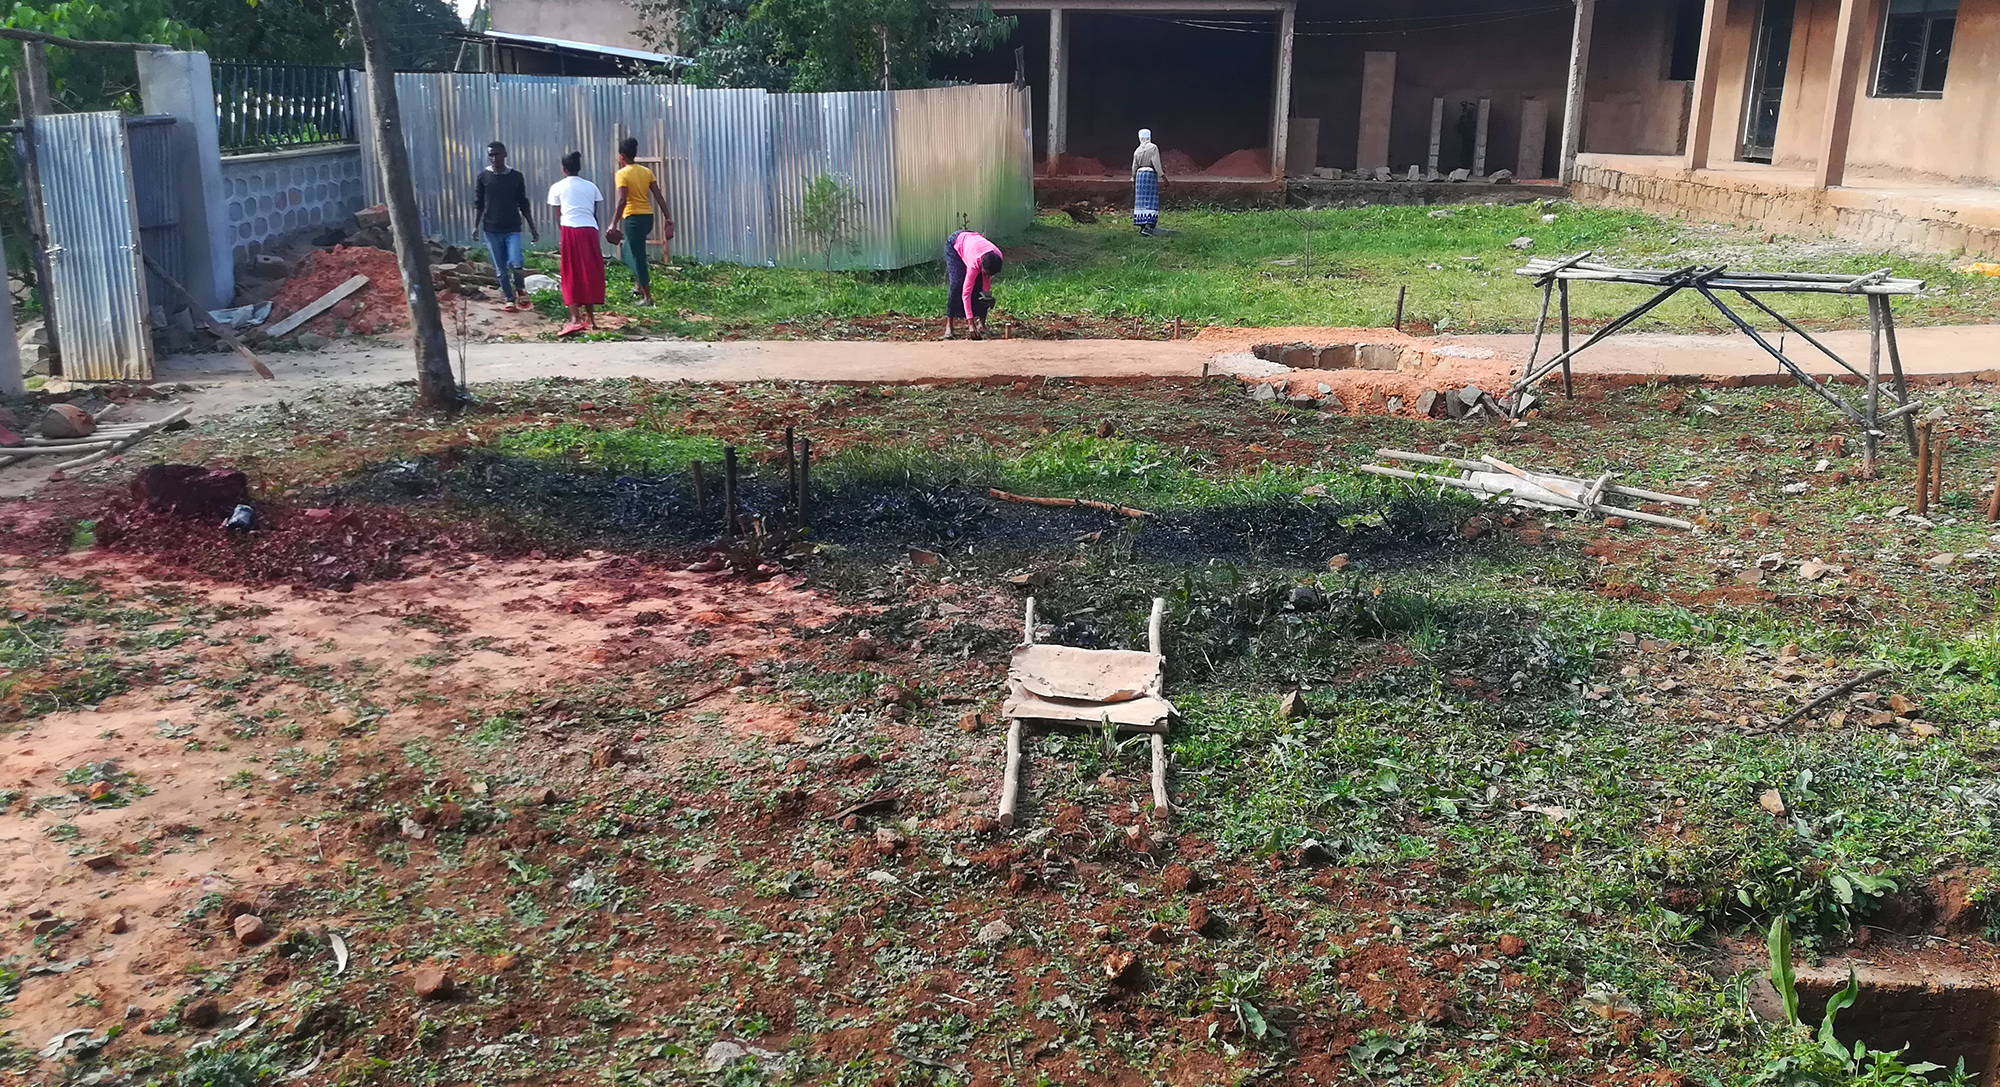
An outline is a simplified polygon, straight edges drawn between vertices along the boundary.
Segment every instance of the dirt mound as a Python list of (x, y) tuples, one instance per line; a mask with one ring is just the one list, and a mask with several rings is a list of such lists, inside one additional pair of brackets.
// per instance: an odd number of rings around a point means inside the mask
[(274, 582), (344, 589), (359, 583), (404, 577), (404, 561), (411, 556), (459, 548), (461, 543), (396, 511), (370, 508), (312, 509), (260, 506), (253, 531), (232, 533), (213, 520), (194, 520), (121, 504), (104, 514), (95, 527), (99, 548), (149, 556), (160, 566), (204, 574), (224, 581)]
[(355, 335), (368, 335), (408, 326), (403, 285), (395, 253), (373, 248), (336, 246), (329, 250), (313, 250), (272, 299), (271, 323), (300, 310), (355, 275), (367, 275), (369, 283), (325, 313), (307, 322), (303, 329), (326, 336), (339, 335), (342, 330)]
[(1111, 176), (1111, 171), (1101, 162), (1091, 157), (1064, 154), (1054, 157), (1049, 166), (1049, 174), (1056, 176), (1084, 176), (1088, 177)]
[(1208, 176), (1219, 177), (1268, 177), (1271, 172), (1268, 152), (1262, 149), (1245, 149), (1230, 153), (1208, 167), (1203, 173)]
[(1201, 164), (1188, 153), (1178, 149), (1163, 151), (1161, 158), (1163, 170), (1169, 178), (1198, 173), (1202, 170)]

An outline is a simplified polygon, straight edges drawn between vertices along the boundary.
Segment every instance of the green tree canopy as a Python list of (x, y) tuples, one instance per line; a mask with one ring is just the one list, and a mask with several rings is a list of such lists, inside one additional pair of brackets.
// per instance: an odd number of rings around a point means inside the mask
[[(164, 0), (176, 19), (203, 32), (212, 58), (219, 61), (361, 66), (360, 44), (354, 33), (352, 7), (343, 0)], [(381, 6), (392, 60), (398, 70), (450, 70), (459, 55), (461, 43), (453, 37), (465, 27), (447, 0), (382, 0)]]
[(941, 0), (633, 0), (647, 35), (655, 46), (693, 57), (691, 81), (709, 86), (758, 87), (779, 91), (845, 91), (878, 89), (882, 83), (885, 46), (889, 78), (893, 87), (929, 86), (932, 60), (940, 56), (962, 55), (1006, 41), (1016, 20), (995, 15), (987, 5), (958, 9)]

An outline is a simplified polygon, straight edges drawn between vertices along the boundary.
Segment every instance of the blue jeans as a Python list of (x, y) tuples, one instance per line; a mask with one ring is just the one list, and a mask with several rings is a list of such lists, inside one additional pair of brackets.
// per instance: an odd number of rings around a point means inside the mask
[(492, 261), (503, 297), (510, 303), (515, 301), (515, 277), (512, 271), (524, 268), (522, 233), (517, 231), (506, 233), (483, 232), (488, 254)]

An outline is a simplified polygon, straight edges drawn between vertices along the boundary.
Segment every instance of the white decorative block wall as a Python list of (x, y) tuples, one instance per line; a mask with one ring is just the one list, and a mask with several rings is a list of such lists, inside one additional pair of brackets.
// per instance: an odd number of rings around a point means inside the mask
[(339, 224), (366, 205), (361, 155), (357, 145), (340, 146), (227, 157), (221, 163), (230, 234), (236, 265), (242, 266), (261, 253), (305, 235), (317, 233), (330, 225)]

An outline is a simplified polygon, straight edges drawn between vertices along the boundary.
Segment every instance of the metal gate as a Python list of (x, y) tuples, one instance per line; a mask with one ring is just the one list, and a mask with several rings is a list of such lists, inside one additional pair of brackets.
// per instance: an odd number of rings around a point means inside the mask
[[(175, 139), (175, 119), (170, 116), (140, 116), (125, 119), (142, 252), (158, 268), (177, 283), (187, 282), (186, 251), (179, 223), (179, 149)], [(173, 314), (186, 302), (149, 268), (146, 276), (150, 305)]]
[(32, 119), (31, 131), (47, 229), (49, 293), (64, 377), (80, 380), (151, 380), (154, 362), (146, 278), (143, 268), (139, 215), (124, 118), (114, 112), (46, 115)]

